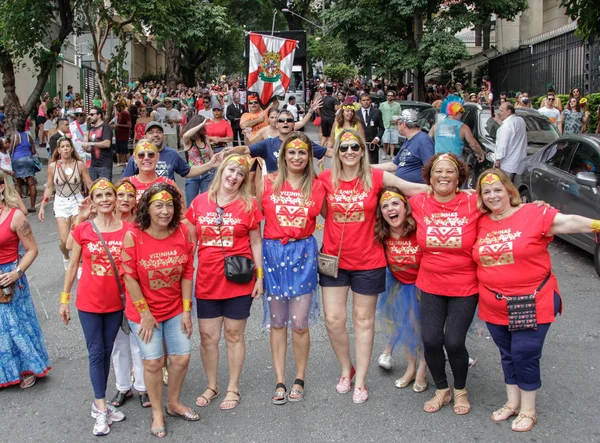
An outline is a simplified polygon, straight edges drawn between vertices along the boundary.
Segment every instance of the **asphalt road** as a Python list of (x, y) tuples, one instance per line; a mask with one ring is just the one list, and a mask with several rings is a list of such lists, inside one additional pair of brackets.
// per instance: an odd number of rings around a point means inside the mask
[[(476, 363), (469, 375), (468, 386), (472, 409), (467, 416), (456, 416), (449, 406), (434, 414), (423, 413), (422, 404), (435, 392), (432, 387), (420, 394), (394, 388), (394, 380), (404, 373), (405, 361), (401, 355), (395, 355), (393, 370), (383, 372), (375, 362), (383, 347), (381, 335), (377, 334), (368, 383), (370, 398), (364, 405), (352, 404), (351, 394), (336, 394), (334, 387), (339, 376), (339, 367), (329, 342), (322, 317), (311, 330), (312, 346), (306, 383), (305, 401), (275, 407), (270, 401), (275, 383), (267, 332), (262, 327), (262, 303), (254, 302), (246, 333), (247, 354), (241, 381), (241, 404), (232, 411), (219, 411), (219, 400), (200, 410), (201, 421), (193, 423), (166, 417), (169, 441), (258, 442), (367, 442), (371, 441), (442, 442), (464, 441), (483, 442), (600, 442), (600, 421), (598, 412), (600, 355), (600, 301), (598, 287), (600, 280), (594, 270), (591, 256), (557, 239), (550, 248), (564, 303), (564, 313), (550, 329), (542, 360), (543, 386), (538, 396), (539, 422), (530, 433), (520, 434), (511, 431), (509, 422), (498, 424), (490, 420), (490, 414), (506, 401), (498, 351), (484, 329), (477, 333), (477, 327), (468, 336), (468, 347)], [(76, 314), (67, 328), (58, 318), (58, 300), (64, 276), (55, 223), (51, 217), (44, 223), (29, 217), (41, 253), (28, 272), (33, 297), (52, 362), (52, 370), (31, 389), (23, 391), (16, 387), (0, 389), (0, 442), (81, 442), (94, 441), (90, 408), (93, 396), (88, 374), (88, 362), (82, 331)], [(127, 403), (122, 409), (127, 417), (126, 421), (114, 424), (105, 440), (134, 442), (153, 441), (149, 433), (152, 415), (135, 400)], [(199, 336), (195, 331), (191, 363), (182, 394), (182, 401), (191, 406), (207, 384), (199, 356)], [(222, 342), (219, 383), (222, 388), (227, 384), (225, 346)], [(288, 388), (294, 380), (293, 359), (288, 357)], [(110, 399), (115, 391), (112, 372), (107, 395)]]

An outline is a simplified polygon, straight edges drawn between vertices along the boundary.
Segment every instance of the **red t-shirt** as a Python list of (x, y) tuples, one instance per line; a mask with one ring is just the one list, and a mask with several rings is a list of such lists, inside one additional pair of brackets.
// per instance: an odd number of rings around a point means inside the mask
[[(472, 250), (473, 257), (478, 266), (477, 274), (479, 281), (479, 317), (483, 320), (495, 324), (508, 325), (508, 313), (505, 299), (497, 300), (493, 291), (509, 296), (532, 294), (551, 271), (551, 259), (547, 248), (553, 237), (547, 237), (557, 213), (557, 209), (527, 204), (503, 220), (495, 221), (486, 215), (479, 220), (477, 241)], [(556, 276), (553, 273), (536, 298), (537, 322), (540, 324), (554, 322), (554, 292), (559, 292)]]
[(154, 180), (150, 182), (141, 182), (139, 179), (139, 175), (129, 177), (129, 179), (136, 189), (136, 202), (140, 202), (139, 201), (142, 195), (148, 188), (157, 183), (167, 183), (177, 188), (177, 186), (175, 182), (167, 177), (163, 176), (159, 176)]
[(290, 239), (299, 239), (311, 236), (315, 230), (317, 217), (320, 213), (325, 195), (325, 189), (322, 183), (316, 179), (312, 182), (312, 191), (310, 200), (304, 201), (301, 189), (297, 190), (292, 188), (288, 181), (284, 182), (278, 195), (273, 195), (273, 181), (267, 177), (264, 181), (264, 192), (262, 198), (262, 205), (265, 218), (264, 238), (280, 240), (285, 244)]
[(423, 253), (423, 257), (416, 283), (420, 290), (430, 293), (443, 296), (469, 296), (478, 293), (477, 268), (472, 256), (472, 248), (476, 240), (478, 219), (484, 214), (477, 208), (477, 195), (459, 192), (451, 201), (443, 203), (438, 202), (433, 196), (422, 193), (410, 198), (410, 202), (413, 215), (417, 223), (417, 237), (418, 243)]
[(210, 119), (205, 127), (206, 129), (206, 135), (210, 137), (233, 137), (233, 132), (229, 121), (223, 119), (219, 122), (215, 122)]
[[(130, 133), (130, 128), (126, 127), (116, 126), (115, 131), (115, 141), (128, 141)], [(117, 124), (126, 124), (132, 121), (128, 111), (124, 110), (117, 115)]]
[(227, 280), (224, 273), (224, 256), (240, 255), (248, 258), (253, 259), (248, 231), (258, 229), (263, 216), (255, 200), (252, 198), (252, 209), (246, 213), (246, 204), (242, 199), (238, 199), (223, 207), (224, 213), (222, 217), (223, 223), (219, 228), (216, 223), (218, 216), (216, 210), (217, 204), (208, 198), (208, 193), (203, 193), (196, 197), (192, 202), (186, 213), (186, 218), (195, 225), (198, 238), (198, 268), (196, 280), (195, 296), (200, 299), (220, 300), (251, 294), (255, 283), (254, 278), (248, 284), (239, 284)]
[[(193, 254), (194, 244), (188, 238), (188, 227), (182, 223), (173, 233), (164, 239), (159, 240), (133, 226), (130, 232), (136, 244), (132, 247), (124, 247), (123, 252), (128, 255), (128, 259), (123, 258), (121, 273), (126, 274), (138, 281), (143, 295), (152, 314), (158, 322), (165, 321), (178, 315), (183, 312), (181, 279), (193, 280), (194, 260)], [(141, 320), (140, 315), (134, 306), (128, 292), (125, 313), (128, 319), (138, 324)]]
[[(337, 256), (341, 239), (342, 243), (339, 265), (340, 269), (353, 270), (365, 270), (374, 269), (387, 266), (383, 246), (375, 240), (374, 235), (375, 218), (376, 208), (378, 204), (378, 195), (382, 189), (384, 172), (374, 168), (371, 172), (372, 176), (372, 188), (366, 193), (361, 183), (357, 183), (358, 177), (350, 181), (339, 181), (339, 188), (334, 190), (331, 178), (331, 170), (327, 170), (319, 175), (319, 179), (324, 185), (327, 195), (327, 213), (324, 230), (323, 253)], [(344, 235), (342, 240), (342, 229), (344, 229)]]
[[(79, 310), (92, 313), (108, 313), (123, 310), (123, 305), (113, 268), (103, 245), (93, 228), (90, 222), (83, 222), (76, 226), (71, 233), (72, 237), (82, 249), (82, 265), (83, 271), (77, 287), (77, 295), (75, 305)], [(130, 223), (123, 221), (123, 226), (119, 231), (101, 233), (109, 249), (118, 270), (121, 263), (121, 251), (125, 234), (131, 227)]]
[(385, 251), (388, 267), (396, 279), (405, 284), (414, 284), (416, 281), (421, 260), (423, 255), (418, 245), (416, 231), (407, 238), (402, 238), (396, 239), (389, 237), (385, 242)]

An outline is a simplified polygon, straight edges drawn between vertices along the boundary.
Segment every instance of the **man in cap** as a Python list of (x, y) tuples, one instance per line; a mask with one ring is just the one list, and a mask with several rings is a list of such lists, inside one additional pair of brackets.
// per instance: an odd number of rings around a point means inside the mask
[(69, 99), (72, 103), (75, 99), (75, 95), (73, 91), (73, 87), (72, 85), (68, 85), (67, 89), (67, 93), (65, 95), (65, 100)]
[(388, 162), (381, 164), (373, 165), (373, 167), (394, 173), (397, 176), (407, 181), (415, 183), (425, 183), (422, 174), (422, 169), (424, 165), (434, 153), (434, 149), (433, 142), (427, 134), (421, 131), (419, 122), (418, 113), (415, 109), (406, 109), (401, 112), (398, 120), (397, 127), (399, 134), (407, 139), (401, 146), (398, 153), (394, 158), (392, 162)]
[(430, 130), (429, 135), (434, 141), (435, 154), (449, 152), (461, 157), (465, 143), (466, 141), (476, 154), (479, 162), (483, 162), (484, 158), (484, 154), (482, 148), (474, 137), (469, 127), (461, 122), (462, 115), (464, 114), (464, 107), (458, 102), (453, 102), (448, 105), (446, 112), (448, 117), (435, 124)]

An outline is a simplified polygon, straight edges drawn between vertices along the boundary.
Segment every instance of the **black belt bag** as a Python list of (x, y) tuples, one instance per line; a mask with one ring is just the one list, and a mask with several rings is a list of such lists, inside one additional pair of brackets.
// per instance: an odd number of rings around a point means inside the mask
[(506, 299), (508, 314), (508, 330), (512, 332), (530, 329), (537, 330), (537, 325), (536, 304), (535, 299), (549, 279), (552, 273), (549, 273), (536, 290), (532, 294), (516, 296), (506, 296), (498, 292), (492, 291), (495, 295), (497, 300)]

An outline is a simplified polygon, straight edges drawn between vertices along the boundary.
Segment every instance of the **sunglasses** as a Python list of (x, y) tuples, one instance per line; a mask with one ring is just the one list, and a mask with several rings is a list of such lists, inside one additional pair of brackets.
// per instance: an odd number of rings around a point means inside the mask
[(210, 101), (209, 100), (205, 100), (202, 102), (206, 103), (210, 103)]
[(155, 158), (156, 154), (155, 152), (149, 151), (141, 151), (136, 154), (137, 158), (140, 159), (148, 158), (151, 159)]
[(223, 225), (224, 220), (223, 222), (224, 209), (221, 207), (217, 206), (216, 209), (217, 214), (218, 216), (215, 221), (216, 225), (219, 226)]
[(554, 98), (547, 98), (548, 101), (553, 101), (556, 99)]
[(292, 118), (288, 118), (284, 119), (278, 119), (278, 122), (281, 123), (290, 123), (294, 122), (294, 119)]
[(339, 146), (339, 151), (343, 153), (347, 152), (349, 148), (353, 151), (355, 152), (359, 152), (361, 148), (362, 147), (358, 144), (353, 144), (349, 145)]
[(247, 102), (252, 105), (253, 104), (257, 104), (260, 102), (254, 100)]

